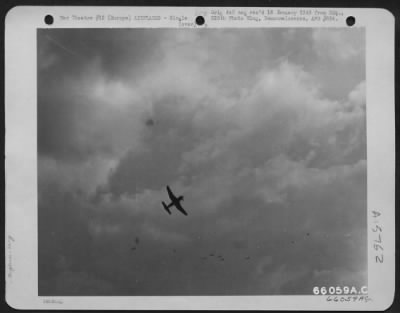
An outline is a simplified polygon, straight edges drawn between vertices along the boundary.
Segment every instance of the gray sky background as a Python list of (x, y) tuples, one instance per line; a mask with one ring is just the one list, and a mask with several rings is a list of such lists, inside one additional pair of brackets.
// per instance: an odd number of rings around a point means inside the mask
[[(361, 286), (366, 284), (366, 136), (365, 113), (365, 46), (363, 29), (333, 29), (162, 30), (156, 29), (59, 29), (38, 31), (39, 295), (142, 295), (311, 294), (313, 286)], [(168, 183), (176, 195), (184, 194), (183, 206), (190, 215), (186, 217), (175, 210), (169, 216), (162, 208), (161, 201), (168, 201), (165, 187)], [(208, 254), (223, 255), (224, 262)]]

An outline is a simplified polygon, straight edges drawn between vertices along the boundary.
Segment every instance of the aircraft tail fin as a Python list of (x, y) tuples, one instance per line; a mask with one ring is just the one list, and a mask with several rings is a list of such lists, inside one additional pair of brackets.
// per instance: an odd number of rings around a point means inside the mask
[(162, 201), (162, 204), (165, 210), (170, 214), (171, 214), (171, 213), (167, 205)]

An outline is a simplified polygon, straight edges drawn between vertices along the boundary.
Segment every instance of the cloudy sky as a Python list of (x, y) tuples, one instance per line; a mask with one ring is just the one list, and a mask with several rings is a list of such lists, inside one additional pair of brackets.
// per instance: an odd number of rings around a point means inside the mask
[[(192, 295), (311, 294), (313, 286), (362, 286), (366, 283), (366, 150), (365, 99), (365, 53), (364, 30), (355, 28), (337, 29), (168, 29), (55, 29), (38, 31), (38, 75), (39, 295)], [(185, 216), (173, 209), (170, 216), (163, 209), (160, 201), (169, 201), (165, 188), (168, 183), (177, 195), (185, 195), (183, 206), (190, 215)]]

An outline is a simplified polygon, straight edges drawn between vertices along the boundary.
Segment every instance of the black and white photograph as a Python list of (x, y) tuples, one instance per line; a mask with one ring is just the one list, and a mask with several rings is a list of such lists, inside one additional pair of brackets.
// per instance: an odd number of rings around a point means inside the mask
[(367, 287), (367, 188), (365, 34), (364, 28), (335, 28), (177, 29), (37, 29), (37, 136), (38, 170), (38, 290), (40, 296), (307, 295), (312, 295), (314, 287), (345, 286), (359, 290)]
[(9, 11), (5, 19), (5, 295), (7, 304), (14, 309), (85, 310), (386, 310), (395, 300), (395, 145), (394, 16), (387, 10), (373, 8), (205, 7), (150, 7), (56, 6), (18, 6)]

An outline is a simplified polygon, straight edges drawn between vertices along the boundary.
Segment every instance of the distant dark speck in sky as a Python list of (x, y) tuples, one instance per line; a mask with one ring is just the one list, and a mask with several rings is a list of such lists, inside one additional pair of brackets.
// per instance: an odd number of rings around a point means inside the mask
[(153, 119), (150, 118), (146, 120), (146, 125), (149, 126), (153, 126), (155, 123)]

